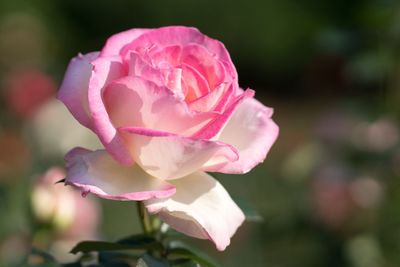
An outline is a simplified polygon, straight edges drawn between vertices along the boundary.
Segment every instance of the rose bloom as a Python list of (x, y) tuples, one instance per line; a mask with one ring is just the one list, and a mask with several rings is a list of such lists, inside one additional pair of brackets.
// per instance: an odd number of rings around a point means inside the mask
[(254, 90), (239, 88), (237, 72), (226, 49), (222, 43), (204, 35), (195, 28), (172, 26), (155, 29), (132, 29), (110, 37), (101, 51), (78, 56), (70, 62), (58, 96), (78, 121), (96, 134), (106, 149), (94, 151), (81, 148), (72, 149), (65, 157), (68, 171), (65, 183), (81, 188), (84, 193), (90, 192), (108, 199), (143, 201), (150, 214), (158, 214), (161, 219), (175, 229), (190, 236), (212, 240), (220, 251), (229, 245), (231, 237), (244, 220), (244, 214), (232, 200), (221, 184), (205, 172), (216, 172), (240, 174), (247, 172), (263, 160), (278, 136), (278, 128), (271, 118), (273, 111), (253, 98)]

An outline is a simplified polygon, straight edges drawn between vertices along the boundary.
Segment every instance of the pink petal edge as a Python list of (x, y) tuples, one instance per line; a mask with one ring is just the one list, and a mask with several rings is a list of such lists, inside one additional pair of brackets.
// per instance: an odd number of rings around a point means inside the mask
[[(252, 89), (247, 89), (230, 104), (220, 116), (218, 116), (213, 120), (192, 136), (193, 138), (200, 139), (211, 139), (217, 136), (226, 124), (231, 117), (234, 112), (240, 104), (243, 101), (248, 98), (252, 98), (255, 93)], [(236, 132), (235, 130), (235, 134), (239, 134)]]
[[(77, 147), (68, 152), (65, 157), (67, 170), (67, 175), (65, 179), (65, 184), (79, 188), (82, 192), (82, 196), (86, 196), (90, 192), (102, 198), (106, 199), (128, 201), (139, 201), (157, 198), (164, 198), (172, 196), (176, 191), (175, 186), (171, 184), (150, 176), (142, 171), (138, 166), (132, 166), (128, 167), (120, 165), (111, 158), (105, 150), (91, 151), (83, 148)], [(125, 192), (130, 188), (134, 190), (139, 188), (146, 189), (139, 191)], [(119, 191), (124, 193), (109, 193), (112, 191)]]
[(263, 162), (272, 146), (275, 142), (279, 134), (279, 128), (275, 122), (271, 119), (274, 110), (265, 106), (254, 98), (249, 98), (244, 101), (235, 112), (219, 136), (217, 140), (228, 143), (235, 147), (239, 153), (239, 158), (236, 162), (216, 163), (211, 160), (204, 165), (202, 171), (227, 173), (236, 174), (242, 174), (248, 172), (261, 162)]
[(71, 60), (68, 66), (63, 80), (58, 93), (57, 98), (62, 101), (74, 117), (84, 126), (90, 129), (93, 129), (91, 117), (88, 108), (88, 90), (91, 74), (93, 67), (90, 63), (98, 57), (99, 52), (92, 52), (84, 55), (79, 54), (79, 55)]
[(123, 140), (119, 135), (111, 122), (103, 101), (103, 91), (107, 84), (125, 75), (120, 57), (100, 57), (92, 63), (94, 66), (89, 84), (88, 98), (89, 100), (89, 108), (92, 115), (95, 131), (102, 143), (110, 154), (119, 162), (124, 165), (129, 165), (133, 164), (133, 161), (128, 150), (126, 148)]
[(130, 29), (113, 35), (107, 40), (105, 45), (102, 50), (100, 55), (103, 56), (110, 56), (119, 55), (124, 46), (128, 45), (143, 34), (147, 32), (151, 31), (151, 29), (146, 29), (136, 28), (134, 29)]

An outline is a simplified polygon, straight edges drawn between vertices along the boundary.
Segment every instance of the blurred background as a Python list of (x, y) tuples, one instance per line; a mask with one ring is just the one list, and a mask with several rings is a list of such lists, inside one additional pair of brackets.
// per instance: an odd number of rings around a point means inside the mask
[(344, 0), (330, 1), (308, 0), (260, 0), (236, 1), (187, 0), (153, 1), (116, 0), (112, 1), (0, 0), (0, 266), (12, 266), (19, 263), (30, 250), (32, 245), (50, 252), (62, 262), (74, 258), (67, 253), (78, 240), (89, 239), (114, 240), (140, 231), (134, 203), (101, 200), (90, 197), (81, 198), (80, 194), (55, 182), (63, 178), (63, 154), (73, 146), (97, 147), (96, 140), (70, 116), (62, 104), (54, 99), (69, 60), (78, 53), (99, 50), (110, 35), (130, 28), (172, 25), (185, 25), (197, 27), (204, 33), (223, 42), (230, 52), (239, 74), (240, 86), (256, 89), (258, 99), (275, 109), (274, 118), (281, 130), (281, 135), (264, 163), (248, 174), (241, 176), (214, 174), (247, 211), (251, 219), (239, 229), (227, 251), (219, 253), (206, 241), (186, 240), (192, 244), (207, 251), (224, 266), (313, 267), (390, 267), (400, 266), (400, 22), (400, 3), (395, 0)]

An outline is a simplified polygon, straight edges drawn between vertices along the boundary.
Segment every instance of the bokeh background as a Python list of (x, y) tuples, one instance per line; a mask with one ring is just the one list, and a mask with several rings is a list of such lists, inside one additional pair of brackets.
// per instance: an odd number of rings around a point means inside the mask
[(78, 54), (99, 50), (109, 35), (134, 27), (156, 27), (168, 25), (185, 25), (197, 27), (204, 33), (225, 43), (237, 67), (241, 86), (255, 89), (259, 100), (275, 109), (274, 119), (280, 125), (281, 135), (264, 163), (245, 176), (215, 175), (246, 210), (251, 218), (239, 230), (226, 252), (217, 252), (207, 241), (187, 240), (192, 244), (207, 251), (224, 266), (313, 267), (390, 267), (400, 266), (400, 23), (400, 3), (395, 0), (343, 0), (331, 1), (309, 0), (257, 0), (237, 1), (185, 0), (155, 1), (116, 0), (112, 1), (0, 0), (0, 266), (12, 266), (19, 263), (31, 249), (31, 245), (49, 251), (62, 261), (71, 259), (67, 252), (78, 240), (93, 238), (112, 241), (140, 230), (135, 213), (135, 203), (104, 201), (88, 197), (83, 199), (73, 190), (53, 183), (63, 177), (63, 154), (74, 145), (99, 146), (91, 135), (75, 122), (66, 110), (54, 97), (70, 58)]

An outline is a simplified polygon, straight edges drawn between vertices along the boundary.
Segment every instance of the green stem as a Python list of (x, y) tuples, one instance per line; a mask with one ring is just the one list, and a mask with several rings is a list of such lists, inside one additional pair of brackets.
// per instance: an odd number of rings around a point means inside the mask
[(152, 227), (149, 215), (146, 210), (142, 201), (137, 201), (137, 208), (138, 214), (141, 224), (143, 230), (145, 234), (151, 234), (153, 230)]

